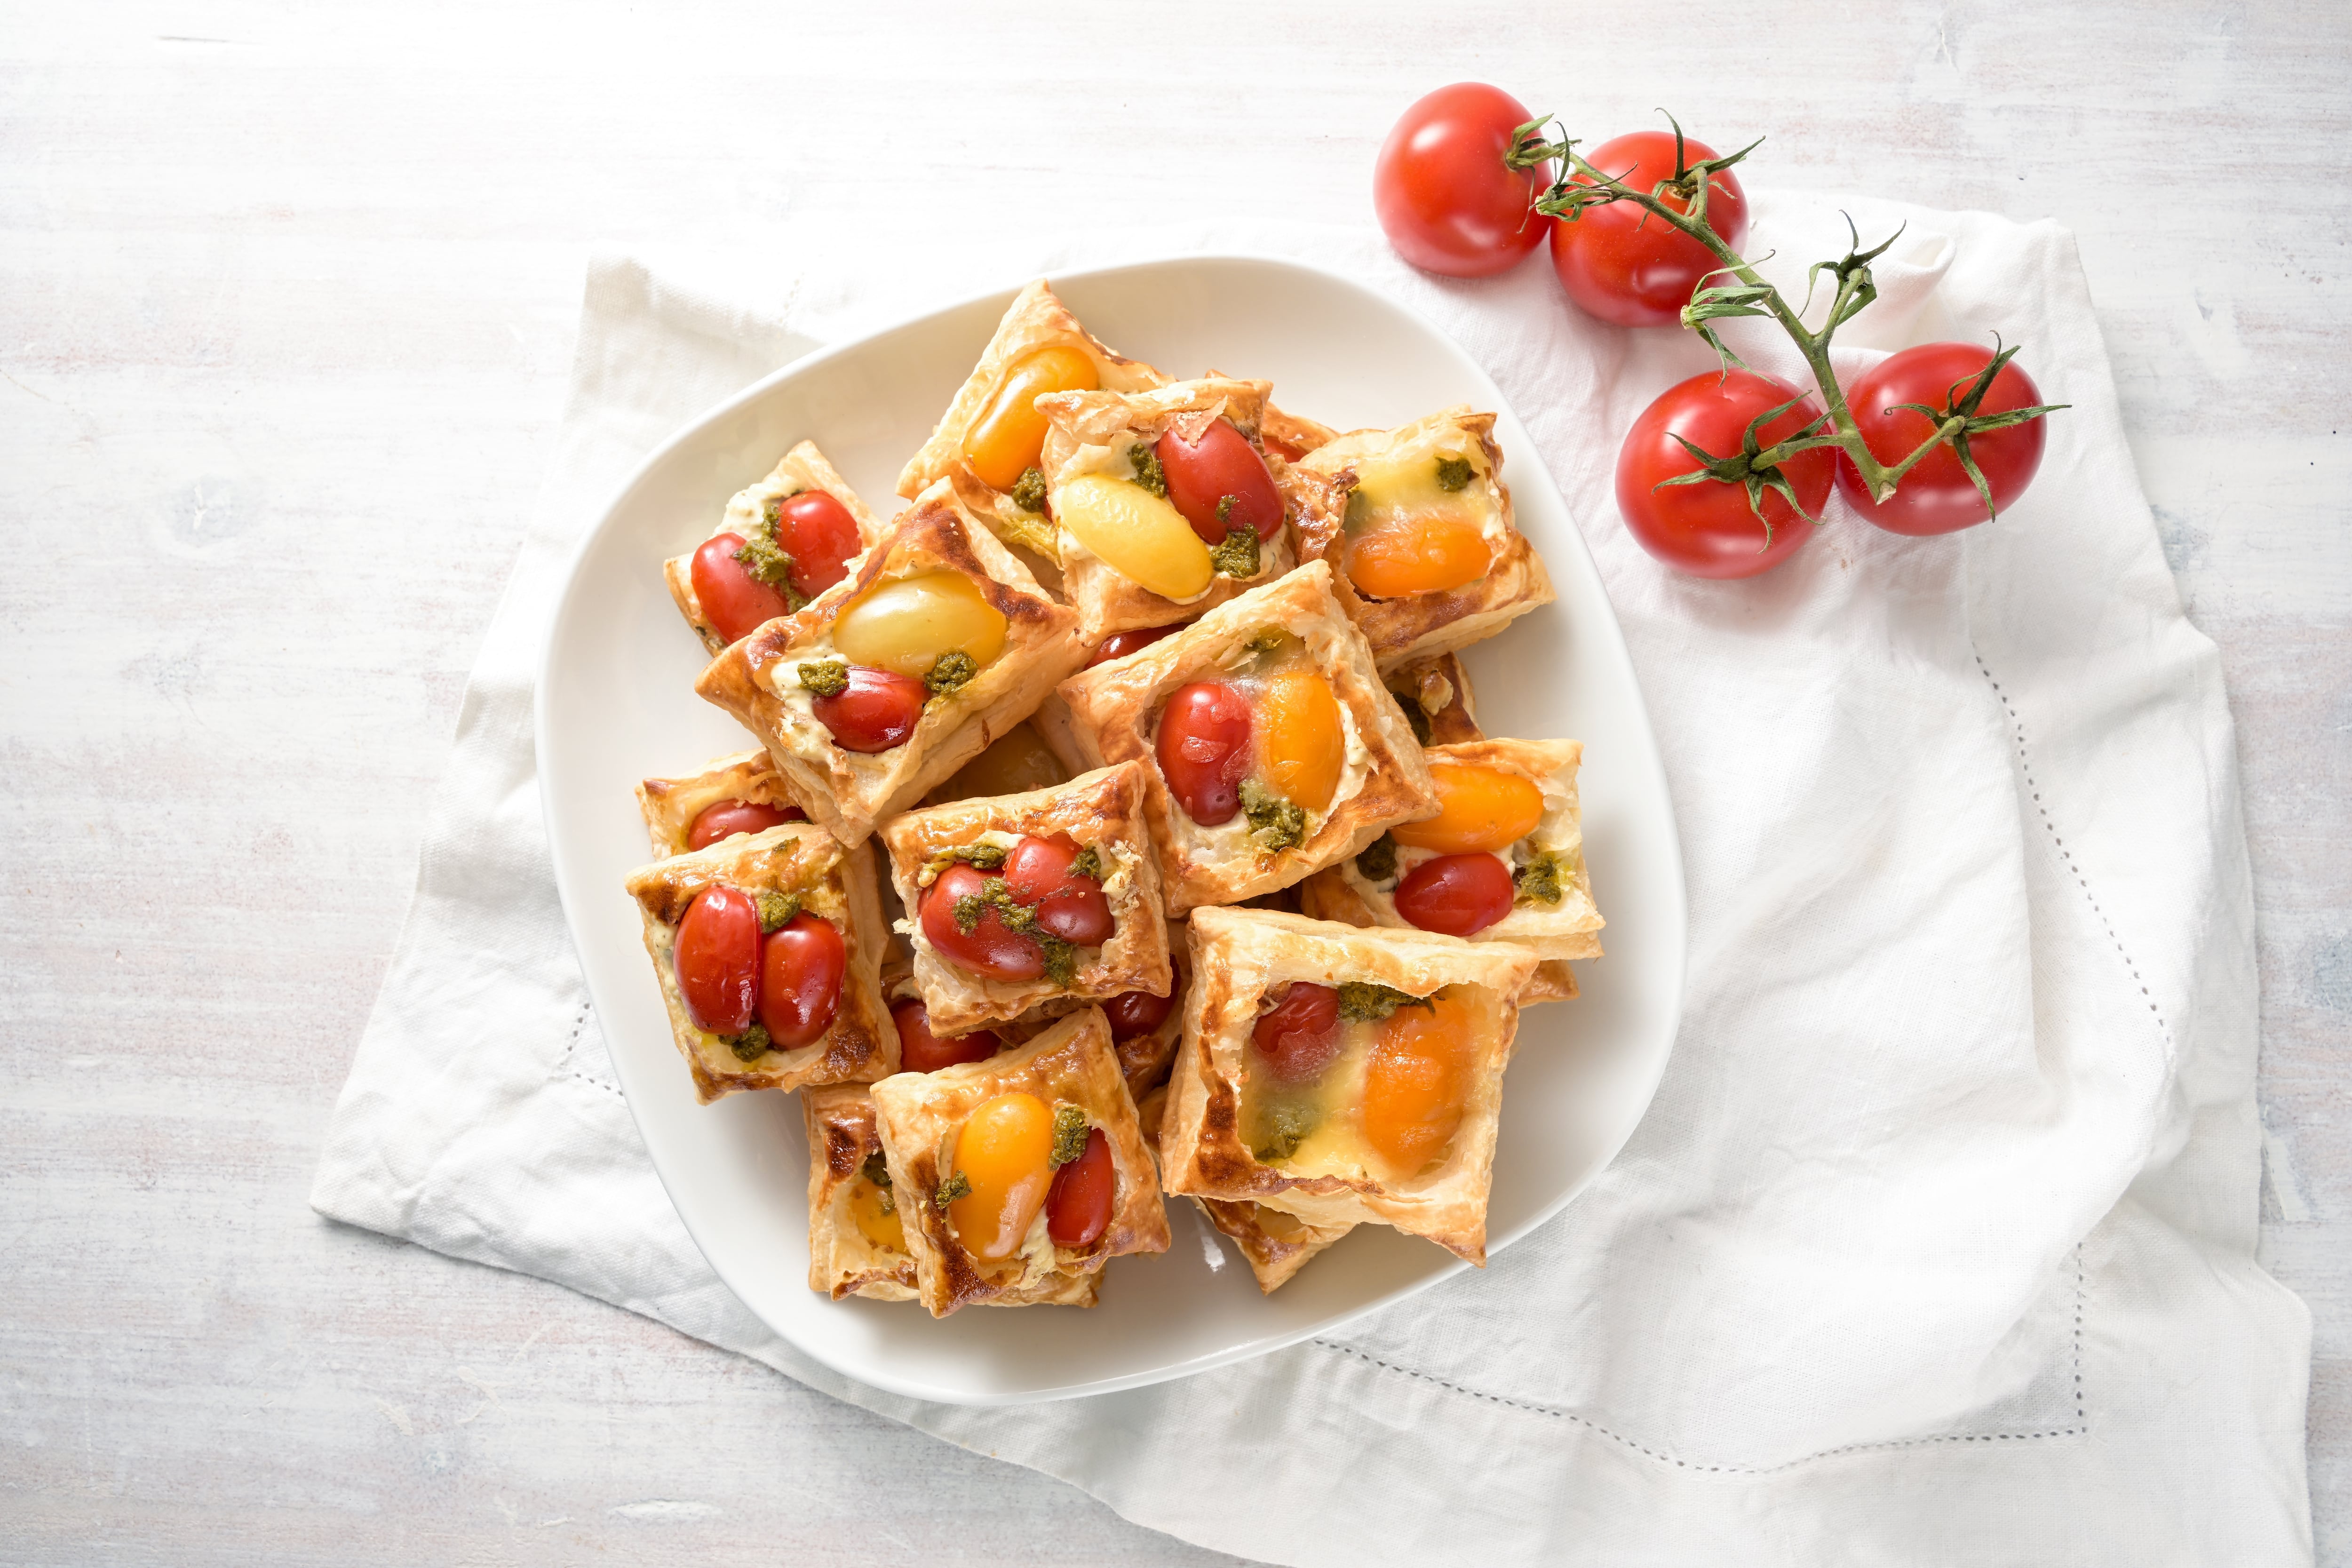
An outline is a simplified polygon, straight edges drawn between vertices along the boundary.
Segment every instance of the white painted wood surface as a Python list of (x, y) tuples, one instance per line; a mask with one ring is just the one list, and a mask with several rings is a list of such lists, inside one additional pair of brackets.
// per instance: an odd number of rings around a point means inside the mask
[(1073, 1489), (915, 1436), (621, 1311), (316, 1221), (304, 1204), (318, 1138), (405, 907), (423, 812), (557, 416), (585, 253), (597, 241), (769, 247), (788, 270), (793, 234), (823, 227), (890, 247), (950, 243), (965, 225), (1076, 226), (1171, 203), (1361, 224), (1377, 139), (1417, 91), (1479, 75), (1604, 136), (1667, 104), (1718, 140), (1770, 132), (1751, 179), (2059, 218), (2079, 234), (2147, 488), (2192, 616), (2222, 646), (2240, 734), (2263, 946), (2264, 1258), (2315, 1310), (2311, 1471), (2322, 1562), (2352, 1558), (2352, 626), (2348, 124), (2352, 14), (2339, 5), (1785, 4), (1725, 32), (1718, 10), (1675, 4), (1529, 19), (1530, 7), (978, 10), (918, 18), (899, 7), (295, 6), (206, 2), (42, 6), (0, 6), (0, 1560), (52, 1563), (557, 1563), (604, 1552), (648, 1563), (1210, 1562), (1212, 1555), (1126, 1524)]

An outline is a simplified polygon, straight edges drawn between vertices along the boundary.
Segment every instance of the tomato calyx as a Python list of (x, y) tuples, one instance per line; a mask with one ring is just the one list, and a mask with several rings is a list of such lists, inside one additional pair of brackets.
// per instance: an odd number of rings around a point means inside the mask
[(1978, 413), (1995, 379), (2019, 352), (2021, 345), (2002, 347), (1996, 332), (1995, 353), (1973, 378), (1964, 378), (1947, 388), (1945, 405), (1941, 410), (1925, 404), (1901, 404), (1891, 405), (1921, 415), (1936, 427), (1934, 433), (1915, 450), (1887, 470), (1889, 481), (1874, 499), (1882, 500), (1895, 489), (1902, 475), (1939, 445), (1949, 445), (1960, 466), (1976, 488), (1990, 518), (1997, 514), (1992, 489), (1969, 450), (1969, 437), (2020, 426), (2071, 405), (2038, 405), (1986, 415)]
[(1745, 488), (1750, 510), (1765, 531), (1762, 551), (1771, 548), (1772, 524), (1762, 501), (1767, 490), (1779, 494), (1798, 515), (1819, 527), (1821, 520), (1805, 510), (1790, 479), (1780, 465), (1801, 452), (1842, 444), (1834, 438), (1818, 437), (1816, 434), (1830, 417), (1822, 412), (1794, 434), (1766, 447), (1760, 444), (1759, 432), (1784, 415), (1806, 403), (1811, 394), (1801, 394), (1757, 416), (1745, 426), (1739, 453), (1717, 458), (1675, 431), (1668, 433), (1699, 466), (1692, 472), (1660, 481), (1652, 489), (1704, 482), (1739, 484)]
[[(1511, 166), (1525, 167), (1554, 158), (1561, 163), (1560, 177), (1534, 205), (1533, 211), (1573, 224), (1586, 209), (1639, 197), (1640, 194), (1619, 176), (1604, 173), (1576, 156), (1577, 139), (1543, 142), (1540, 131), (1553, 117), (1547, 114), (1518, 128), (1507, 160), (1527, 159)], [(1665, 113), (1675, 138), (1675, 174), (1645, 193), (1653, 202), (1675, 204), (1689, 223), (1705, 224), (1709, 195), (1716, 190), (1714, 177), (1744, 161), (1766, 139), (1761, 137), (1732, 153), (1693, 161), (1686, 157), (1685, 133), (1671, 113)]]

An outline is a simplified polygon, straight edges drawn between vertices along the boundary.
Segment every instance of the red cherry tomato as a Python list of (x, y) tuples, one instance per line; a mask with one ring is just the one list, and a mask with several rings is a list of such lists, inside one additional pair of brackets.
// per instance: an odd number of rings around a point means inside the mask
[(736, 834), (752, 834), (786, 823), (805, 820), (804, 814), (796, 806), (778, 806), (731, 799), (716, 803), (698, 813), (688, 828), (688, 844), (689, 851), (698, 851)]
[(707, 621), (727, 643), (733, 643), (769, 620), (790, 614), (790, 605), (782, 588), (757, 581), (733, 553), (746, 543), (742, 534), (725, 532), (712, 537), (696, 550), (690, 564), (690, 578), (696, 598)]
[(1172, 694), (1163, 707), (1155, 745), (1159, 765), (1171, 793), (1194, 821), (1211, 827), (1231, 820), (1239, 809), (1239, 788), (1250, 763), (1251, 711), (1247, 700), (1236, 688), (1220, 681), (1189, 683)]
[[(1767, 489), (1761, 502), (1770, 534), (1751, 509), (1744, 484), (1706, 481), (1657, 488), (1662, 482), (1696, 470), (1699, 465), (1673, 437), (1679, 435), (1716, 458), (1738, 455), (1748, 422), (1798, 395), (1798, 389), (1776, 379), (1736, 371), (1701, 374), (1667, 390), (1637, 419), (1620, 450), (1615, 479), (1618, 507), (1631, 532), (1651, 554), (1678, 570), (1710, 578), (1753, 576), (1780, 563), (1801, 546), (1814, 531), (1779, 494)], [(1818, 518), (1830, 490), (1834, 466), (1826, 448), (1801, 453), (1782, 466), (1806, 512)], [(1794, 434), (1820, 413), (1817, 400), (1809, 399), (1764, 426), (1758, 437), (1764, 447)]]
[(1080, 947), (1099, 946), (1112, 936), (1116, 925), (1100, 881), (1069, 870), (1080, 850), (1066, 834), (1049, 837), (1024, 837), (1010, 853), (1002, 872), (1013, 899), (1032, 908), (1040, 928)]
[(757, 1007), (760, 988), (761, 931), (757, 905), (748, 894), (730, 887), (713, 886), (698, 894), (678, 923), (674, 961), (681, 995), (689, 1015), (699, 1027), (724, 1035), (739, 1034), (750, 1026)]
[(1001, 1043), (993, 1034), (984, 1031), (942, 1037), (931, 1030), (926, 1005), (919, 1000), (898, 1003), (892, 1012), (901, 1048), (901, 1068), (903, 1071), (927, 1073), (957, 1064), (982, 1060), (995, 1054)]
[(1338, 992), (1333, 988), (1303, 982), (1293, 982), (1277, 1005), (1256, 1020), (1252, 1043), (1273, 1078), (1284, 1083), (1306, 1083), (1317, 1079), (1339, 1055), (1341, 1040)]
[(1180, 630), (1188, 623), (1178, 623), (1170, 626), (1126, 630), (1111, 634), (1095, 649), (1086, 668), (1092, 668), (1139, 650)]
[(1531, 205), (1549, 182), (1549, 165), (1514, 171), (1506, 163), (1517, 128), (1535, 119), (1517, 99), (1487, 83), (1463, 82), (1438, 89), (1413, 103), (1391, 131), (1377, 157), (1374, 177), (1375, 212), (1393, 247), (1412, 265), (1451, 277), (1486, 277), (1504, 271), (1528, 256), (1542, 239), (1549, 221), (1531, 212)]
[(841, 501), (824, 490), (812, 489), (781, 503), (777, 527), (779, 546), (792, 556), (791, 584), (803, 598), (813, 598), (846, 575), (846, 563), (865, 548), (854, 517)]
[[(1858, 379), (1846, 392), (1849, 406), (1869, 449), (1883, 463), (1897, 462), (1933, 433), (1927, 418), (1899, 405), (1913, 403), (1944, 410), (1967, 391), (1992, 356), (1990, 350), (1969, 343), (1944, 342), (1915, 346), (1896, 353)], [(1932, 535), (1954, 531), (1989, 520), (1983, 500), (1948, 443), (1929, 453), (1904, 476), (1896, 491), (1884, 502), (1873, 502), (1850, 458), (1837, 453), (1839, 489), (1858, 512), (1881, 528), (1902, 535)], [(2045, 441), (2043, 420), (2038, 419), (1969, 437), (1969, 451), (1991, 491), (1995, 510), (2004, 510), (2025, 490), (2038, 469)], [(2042, 397), (2031, 378), (2012, 362), (1997, 373), (1975, 413), (1991, 415), (2042, 404)]]
[[(1626, 326), (1675, 326), (1701, 280), (1723, 264), (1705, 247), (1630, 202), (1622, 201), (1585, 210), (1574, 222), (1557, 220), (1550, 234), (1552, 264), (1569, 297), (1585, 311), (1604, 321)], [(1645, 193), (1675, 174), (1675, 139), (1671, 132), (1645, 131), (1621, 136), (1600, 145), (1585, 156), (1590, 164)], [(1737, 250), (1748, 232), (1748, 205), (1734, 172), (1727, 169), (1710, 177), (1706, 219), (1728, 246)], [(1683, 143), (1684, 168), (1716, 156), (1713, 149), (1687, 137)], [(1669, 198), (1679, 210), (1688, 210), (1679, 197)], [(1593, 184), (1587, 176), (1575, 175), (1574, 184)]]
[(867, 667), (850, 667), (845, 689), (835, 696), (818, 696), (812, 700), (812, 712), (844, 750), (863, 753), (887, 752), (905, 742), (915, 728), (929, 693), (919, 680), (888, 670)]
[(1024, 934), (1005, 928), (995, 907), (983, 905), (971, 931), (961, 930), (952, 911), (959, 899), (981, 896), (989, 879), (970, 865), (958, 864), (942, 872), (921, 900), (920, 922), (923, 933), (936, 952), (950, 963), (996, 980), (1013, 981), (1034, 980), (1044, 972), (1043, 955), (1036, 942)]
[(1145, 991), (1130, 991), (1101, 1003), (1115, 1043), (1139, 1038), (1156, 1032), (1171, 1010), (1174, 999), (1170, 996), (1158, 996)]
[(1398, 914), (1419, 929), (1465, 938), (1504, 918), (1512, 910), (1516, 890), (1511, 870), (1496, 856), (1482, 854), (1441, 855), (1418, 866), (1402, 879), (1392, 896)]
[(813, 1043), (826, 1034), (836, 1010), (846, 964), (845, 946), (838, 930), (827, 921), (804, 912), (763, 939), (758, 1014), (777, 1050), (793, 1049)]
[(1092, 1245), (1107, 1229), (1114, 1210), (1116, 1173), (1105, 1135), (1099, 1127), (1090, 1129), (1083, 1152), (1056, 1172), (1045, 1203), (1049, 1237), (1057, 1247), (1076, 1248)]
[[(1217, 419), (1203, 431), (1198, 443), (1187, 443), (1174, 428), (1164, 433), (1156, 445), (1171, 503), (1185, 517), (1198, 535), (1211, 543), (1221, 543), (1234, 527), (1252, 527), (1263, 541), (1278, 533), (1285, 517), (1282, 500), (1264, 459), (1228, 420)], [(1219, 518), (1220, 506), (1229, 499), (1232, 503)]]

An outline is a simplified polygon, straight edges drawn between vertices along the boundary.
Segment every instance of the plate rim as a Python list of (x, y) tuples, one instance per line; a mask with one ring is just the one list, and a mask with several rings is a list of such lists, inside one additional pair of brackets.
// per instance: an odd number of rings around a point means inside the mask
[[(581, 922), (552, 826), (556, 813), (547, 758), (551, 749), (550, 677), (575, 585), (591, 552), (643, 482), (679, 447), (791, 380), (888, 335), (991, 301), (1009, 302), (1027, 279), (950, 299), (800, 355), (680, 424), (612, 488), (594, 519), (571, 544), (549, 601), (533, 668), (532, 715), (533, 772), (551, 870), (582, 982), (595, 1003), (596, 979), (581, 957)], [(653, 1149), (619, 1052), (613, 1052), (614, 1069), (638, 1139), (673, 1210), (708, 1267), (751, 1315), (795, 1351), (845, 1379), (897, 1396), (965, 1407), (1009, 1407), (1121, 1392), (1231, 1365), (1342, 1330), (1371, 1313), (1457, 1277), (1472, 1265), (1453, 1257), (1431, 1272), (1303, 1328), (1284, 1329), (1182, 1361), (1065, 1385), (1000, 1392), (946, 1386), (860, 1365), (854, 1369), (802, 1342), (755, 1307), (705, 1243)], [(1641, 1088), (1641, 1106), (1582, 1181), (1549, 1199), (1519, 1226), (1489, 1241), (1490, 1260), (1554, 1218), (1612, 1167), (1650, 1112), (1679, 1036), (1688, 971), (1688, 900), (1679, 824), (1656, 736), (1621, 619), (1574, 513), (1539, 453), (1535, 467), (1560, 506), (1569, 537), (1608, 611), (1605, 631), (1623, 662), (1664, 823), (1666, 866), (1658, 868), (1671, 901), (1671, 992), (1665, 999), (1664, 1042)], [(1493, 394), (1496, 410), (1526, 428), (1484, 364), (1421, 310), (1347, 275), (1291, 257), (1223, 249), (1198, 254), (1169, 254), (1035, 274), (1060, 286), (1130, 272), (1233, 264), (1292, 272), (1396, 311), (1468, 366)]]

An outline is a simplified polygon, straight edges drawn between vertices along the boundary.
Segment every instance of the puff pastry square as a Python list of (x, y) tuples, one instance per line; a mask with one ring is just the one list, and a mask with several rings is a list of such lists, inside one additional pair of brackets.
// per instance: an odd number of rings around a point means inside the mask
[(1468, 675), (1456, 654), (1451, 652), (1414, 658), (1386, 670), (1383, 676), (1390, 692), (1396, 699), (1419, 742), (1423, 747), (1484, 739), (1475, 718), (1475, 700)]
[[(1337, 573), (1339, 595), (1361, 627), (1384, 671), (1414, 657), (1454, 650), (1496, 634), (1516, 617), (1553, 600), (1554, 592), (1541, 561), (1514, 524), (1509, 491), (1500, 477), (1502, 454), (1491, 433), (1496, 417), (1461, 406), (1444, 410), (1391, 431), (1354, 431), (1318, 447), (1289, 468), (1302, 561), (1327, 560)], [(1349, 532), (1378, 524), (1383, 513), (1443, 510), (1476, 523), (1492, 554), (1485, 575), (1451, 589), (1379, 599), (1359, 590), (1344, 569)]]
[(811, 1159), (809, 1187), (811, 1289), (836, 1300), (853, 1294), (874, 1300), (908, 1300), (915, 1299), (915, 1271), (883, 1159), (870, 1092), (863, 1084), (811, 1085), (800, 1093)]
[[(905, 813), (882, 826), (893, 885), (907, 915), (898, 928), (914, 945), (912, 978), (935, 1029), (952, 1034), (1017, 1018), (1037, 1007), (1055, 1014), (1137, 990), (1166, 995), (1171, 978), (1159, 872), (1144, 817), (1149, 766), (1132, 762), (1093, 771), (1064, 784), (1012, 795), (975, 798)], [(1049, 838), (1061, 834), (1095, 857), (1116, 927), (1109, 942), (1072, 953), (1073, 972), (1066, 984), (1046, 974), (1026, 981), (1003, 981), (984, 976), (941, 955), (923, 933), (918, 910), (934, 879), (960, 858), (992, 870), (1024, 837)]]
[[(1146, 807), (1171, 915), (1206, 905), (1230, 904), (1282, 888), (1360, 850), (1394, 824), (1427, 817), (1437, 808), (1426, 764), (1403, 714), (1381, 684), (1367, 645), (1333, 595), (1330, 567), (1318, 561), (1208, 612), (1189, 626), (1137, 652), (1081, 673), (1060, 687), (1079, 745), (1097, 765), (1139, 761), (1149, 771)], [(1348, 760), (1328, 809), (1295, 818), (1287, 832), (1278, 816), (1240, 815), (1215, 827), (1197, 824), (1172, 796), (1158, 766), (1155, 749), (1160, 710), (1171, 694), (1191, 682), (1224, 679), (1247, 685), (1292, 668), (1313, 670), (1326, 680), (1341, 715)]]
[[(804, 440), (792, 448), (769, 476), (736, 493), (708, 538), (730, 531), (749, 539), (760, 529), (773, 529), (775, 507), (784, 500), (812, 489), (822, 489), (841, 502), (856, 521), (862, 543), (869, 548), (884, 532), (883, 526), (813, 442)], [(691, 570), (692, 550), (664, 562), (664, 577), (678, 609), (712, 655), (727, 645), (705, 615), (694, 591)]]
[[(1259, 444), (1269, 383), (1219, 378), (1173, 382), (1139, 393), (1097, 392), (1053, 394), (1036, 398), (1036, 409), (1050, 420), (1041, 460), (1055, 515), (1061, 516), (1064, 489), (1076, 479), (1105, 477), (1127, 482), (1147, 469), (1156, 473), (1155, 445), (1169, 429), (1180, 429), (1192, 440), (1209, 424), (1223, 418), (1255, 446)], [(1057, 528), (1055, 541), (1067, 600), (1081, 615), (1080, 635), (1091, 645), (1119, 630), (1158, 626), (1189, 619), (1289, 571), (1296, 563), (1287, 528), (1255, 544), (1247, 576), (1213, 572), (1200, 593), (1180, 602), (1148, 590), (1084, 547), (1068, 528)]]
[[(702, 851), (666, 858), (631, 873), (625, 885), (641, 907), (645, 941), (668, 1011), (675, 1042), (691, 1071), (698, 1100), (706, 1104), (732, 1092), (880, 1079), (898, 1070), (898, 1038), (880, 995), (879, 967), (887, 935), (879, 903), (874, 855), (868, 847), (847, 847), (812, 824), (787, 824), (755, 835), (732, 837)], [(843, 935), (847, 960), (839, 1003), (827, 1034), (805, 1046), (786, 1051), (766, 1049), (743, 1057), (726, 1038), (696, 1026), (684, 1003), (675, 969), (677, 927), (692, 900), (709, 887), (724, 884), (755, 895), (764, 891), (797, 896), (804, 911), (831, 922)]]
[[(1353, 1225), (1313, 1226), (1288, 1214), (1256, 1203), (1192, 1198), (1214, 1228), (1235, 1243), (1264, 1294), (1269, 1294), (1294, 1277), (1303, 1266), (1353, 1229)], [(1156, 1148), (1163, 1121), (1168, 1091), (1164, 1084), (1139, 1104), (1139, 1114), (1147, 1142)]]
[(674, 778), (646, 778), (640, 783), (635, 792), (656, 857), (688, 853), (691, 827), (702, 812), (725, 801), (738, 801), (797, 811), (765, 751), (751, 751), (714, 760), (698, 773)]
[[(1409, 931), (1370, 931), (1278, 913), (1204, 908), (1191, 920), (1193, 975), (1160, 1148), (1167, 1191), (1202, 1198), (1262, 1204), (1320, 1227), (1376, 1222), (1428, 1237), (1475, 1264), (1484, 1264), (1486, 1209), (1502, 1082), (1518, 1026), (1517, 998), (1536, 969), (1536, 957), (1523, 950)], [(1307, 1089), (1288, 1089), (1250, 1067), (1258, 1016), (1299, 984), (1384, 988), (1396, 1012), (1423, 1004), (1463, 1025), (1466, 1045), (1460, 1113), (1451, 1136), (1422, 1168), (1407, 1173), (1386, 1169), (1362, 1119), (1374, 1052), (1387, 1024), (1362, 1021), (1346, 1028), (1343, 1052)], [(1341, 989), (1343, 1017), (1351, 994)]]
[[(915, 1265), (919, 1297), (936, 1318), (976, 1303), (1091, 1302), (1090, 1279), (1111, 1257), (1166, 1250), (1169, 1234), (1154, 1163), (1141, 1136), (1101, 1010), (1091, 1007), (1066, 1017), (1033, 1039), (986, 1059), (924, 1074), (900, 1073), (874, 1086), (878, 1129)], [(1056, 1247), (1048, 1235), (1042, 1207), (1020, 1252), (1000, 1262), (982, 1261), (966, 1249), (939, 1194), (953, 1168), (956, 1141), (970, 1113), (1001, 1094), (1032, 1094), (1054, 1109), (1075, 1105), (1105, 1137), (1116, 1173), (1114, 1209), (1105, 1233), (1084, 1250)]]
[[(855, 572), (794, 615), (770, 622), (721, 653), (697, 681), (698, 693), (733, 714), (762, 741), (793, 802), (845, 842), (862, 842), (878, 821), (919, 799), (1033, 711), (1058, 681), (1084, 662), (1085, 650), (1074, 636), (1076, 615), (1046, 596), (1030, 574), (988, 530), (961, 509), (948, 486), (938, 486), (925, 493), (860, 560)], [(888, 582), (936, 572), (966, 576), (1007, 623), (1003, 652), (961, 686), (930, 699), (908, 740), (890, 751), (868, 754), (844, 750), (814, 716), (802, 668), (835, 659), (833, 625), (852, 603)]]
[[(1582, 745), (1578, 742), (1490, 739), (1432, 747), (1425, 753), (1432, 763), (1450, 762), (1486, 768), (1528, 779), (1543, 793), (1543, 814), (1533, 832), (1498, 856), (1511, 867), (1522, 890), (1508, 915), (1466, 939), (1471, 943), (1517, 946), (1542, 962), (1521, 1004), (1573, 998), (1578, 991), (1568, 962), (1601, 956), (1601, 931), (1605, 922), (1593, 901), (1582, 848), (1578, 777)], [(1437, 852), (1395, 846), (1392, 864), (1382, 856), (1359, 857), (1320, 871), (1301, 886), (1303, 913), (1362, 927), (1413, 929), (1396, 910), (1392, 896), (1402, 878)]]

